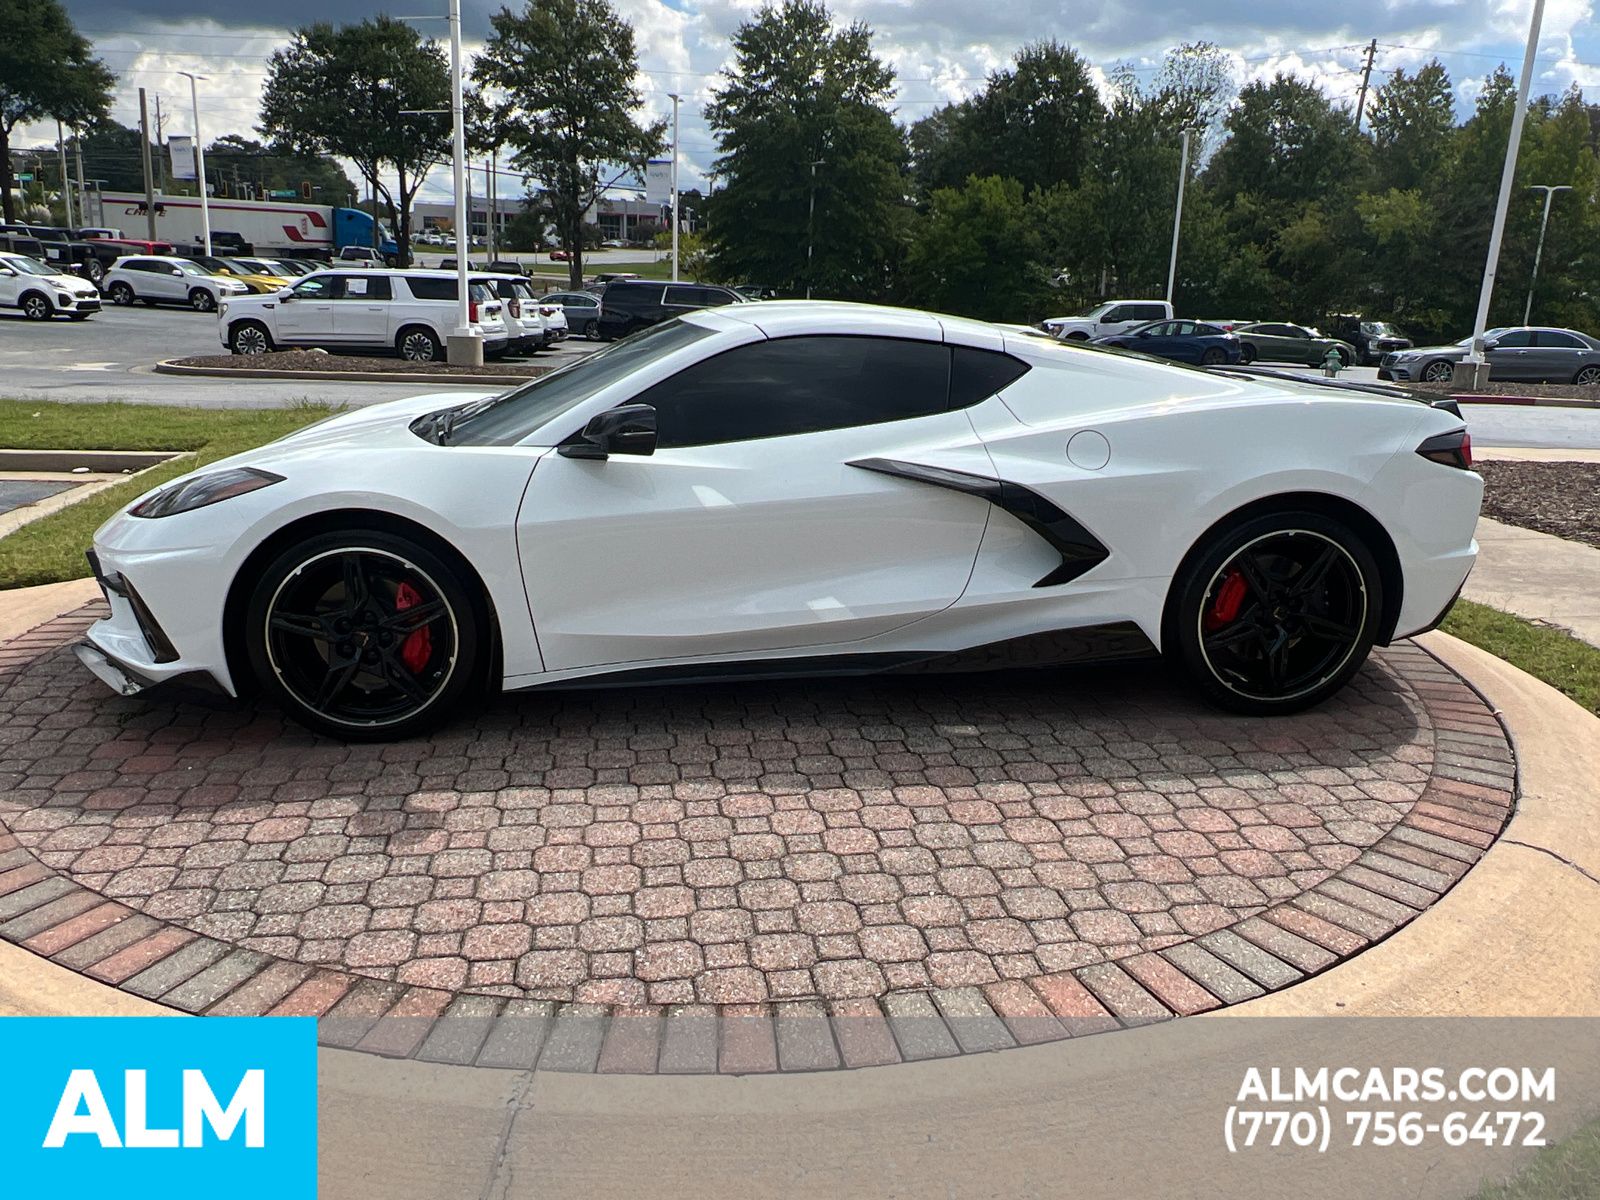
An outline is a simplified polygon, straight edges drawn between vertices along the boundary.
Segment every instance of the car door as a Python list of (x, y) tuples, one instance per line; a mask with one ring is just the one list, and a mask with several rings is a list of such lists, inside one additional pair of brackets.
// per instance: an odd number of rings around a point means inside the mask
[(290, 289), (291, 297), (279, 300), (276, 339), (282, 342), (304, 344), (318, 344), (337, 340), (333, 329), (335, 299), (343, 294), (344, 275), (325, 273), (308, 276)]
[(1490, 377), (1495, 380), (1524, 382), (1537, 380), (1541, 375), (1534, 354), (1534, 332), (1529, 329), (1511, 329), (1495, 338), (1495, 348), (1487, 351), (1485, 356), (1491, 368)]
[(167, 301), (187, 301), (189, 278), (173, 261), (149, 260), (142, 267), (149, 284), (141, 277), (139, 289), (141, 295)]
[(0, 306), (14, 307), (18, 304), (23, 277), (15, 265), (4, 260), (0, 260)]
[(333, 337), (342, 344), (366, 346), (386, 346), (390, 344), (390, 313), (392, 297), (391, 278), (383, 274), (364, 275), (341, 275), (342, 285), (329, 300), (332, 316)]
[(964, 411), (949, 411), (951, 349), (942, 343), (885, 338), (808, 336), (753, 342), (701, 361), (631, 397), (655, 407), (660, 441), (650, 455), (615, 454), (600, 461), (548, 454), (537, 463), (519, 514), (519, 553), (546, 669), (561, 670), (601, 664), (854, 644), (924, 618), (953, 604), (966, 587), (986, 525), (989, 503), (974, 495), (906, 477), (930, 466), (956, 469), (987, 482), (996, 477)]
[(1589, 348), (1575, 335), (1556, 329), (1537, 329), (1535, 333), (1533, 348), (1529, 352), (1527, 360), (1530, 370), (1530, 377), (1543, 381), (1566, 383), (1572, 381), (1582, 367), (1595, 357), (1585, 353)]
[(1176, 322), (1165, 321), (1154, 324), (1132, 331), (1124, 340), (1129, 347), (1143, 353), (1166, 357), (1169, 340), (1176, 327)]

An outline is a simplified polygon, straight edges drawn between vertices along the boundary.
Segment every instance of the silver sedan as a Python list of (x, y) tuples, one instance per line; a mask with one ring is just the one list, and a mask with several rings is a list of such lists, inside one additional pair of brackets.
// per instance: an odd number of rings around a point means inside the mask
[[(1570, 383), (1600, 387), (1600, 340), (1575, 330), (1545, 327), (1507, 327), (1485, 331), (1485, 349), (1491, 379), (1498, 382)], [(1383, 356), (1378, 378), (1404, 382), (1449, 382), (1455, 363), (1465, 358), (1472, 345), (1471, 336), (1451, 345), (1417, 348)]]

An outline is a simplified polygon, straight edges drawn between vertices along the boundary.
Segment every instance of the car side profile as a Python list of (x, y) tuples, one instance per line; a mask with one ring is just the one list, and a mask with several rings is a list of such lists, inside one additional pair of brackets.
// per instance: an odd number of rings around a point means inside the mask
[(1231, 365), (1241, 362), (1242, 351), (1239, 337), (1214, 325), (1187, 320), (1155, 321), (1125, 333), (1094, 339), (1091, 344), (1116, 349), (1125, 349), (1174, 361), (1206, 366)]
[(131, 503), (96, 532), (90, 561), (111, 606), (77, 650), (86, 667), (124, 694), (183, 679), (239, 696), (259, 689), (306, 726), (343, 739), (407, 737), (448, 719), (479, 693), (601, 684), (868, 671), (923, 672), (1113, 660), (1161, 652), (1212, 703), (1265, 716), (1318, 704), (1355, 675), (1371, 647), (1433, 627), (1454, 600), (1473, 562), (1481, 488), (1462, 421), (1452, 407), (1293, 379), (1259, 380), (1071, 346), (973, 321), (874, 306), (779, 301), (698, 311), (669, 320), (510, 391), (422, 396), (351, 411), (171, 482)]
[[(235, 354), (260, 354), (281, 347), (392, 349), (411, 362), (443, 362), (448, 336), (458, 323), (458, 289), (456, 273), (433, 270), (357, 270), (333, 269), (313, 273), (270, 295), (255, 295), (231, 299), (219, 313), (219, 333), (223, 344)], [(482, 328), (486, 353), (500, 353), (507, 344), (508, 334), (501, 303), (483, 283), (469, 283), (469, 318)]]
[(28, 256), (0, 253), (0, 308), (15, 308), (32, 321), (46, 321), (58, 314), (79, 321), (85, 320), (101, 309), (101, 295), (91, 282)]
[(562, 308), (571, 336), (588, 338), (596, 336), (596, 325), (600, 308), (600, 301), (597, 295), (587, 292), (552, 292), (540, 297), (541, 302)]
[(1357, 364), (1359, 356), (1354, 346), (1335, 338), (1329, 338), (1310, 328), (1287, 323), (1260, 322), (1234, 326), (1229, 331), (1237, 335), (1241, 345), (1242, 361), (1247, 364), (1257, 361), (1293, 363), (1310, 366), (1322, 366), (1330, 351), (1336, 353), (1342, 366), (1349, 367)]
[(750, 302), (730, 288), (694, 283), (665, 283), (629, 278), (616, 278), (606, 282), (593, 332), (602, 340), (614, 340), (679, 315), (699, 309)]
[(102, 280), (102, 290), (114, 305), (128, 306), (138, 302), (148, 305), (169, 304), (185, 305), (199, 312), (214, 313), (225, 300), (247, 294), (250, 290), (247, 284), (234, 278), (213, 274), (198, 264), (185, 258), (166, 256), (124, 256), (115, 261)]
[[(1569, 383), (1587, 386), (1600, 386), (1600, 340), (1575, 330), (1549, 327), (1509, 327), (1486, 330), (1484, 348), (1492, 379), (1498, 382)], [(1450, 382), (1455, 365), (1469, 354), (1473, 340), (1470, 336), (1450, 345), (1408, 349), (1384, 355), (1378, 373), (1379, 379), (1400, 382)]]

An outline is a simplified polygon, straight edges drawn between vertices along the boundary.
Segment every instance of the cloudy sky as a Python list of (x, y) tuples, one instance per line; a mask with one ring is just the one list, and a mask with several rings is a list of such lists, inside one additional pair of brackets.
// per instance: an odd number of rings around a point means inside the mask
[[(1209, 39), (1233, 54), (1239, 82), (1285, 70), (1316, 80), (1333, 96), (1354, 102), (1364, 44), (1373, 37), (1380, 43), (1375, 77), (1398, 67), (1414, 68), (1436, 54), (1448, 66), (1463, 108), (1499, 61), (1519, 69), (1534, 0), (1278, 0), (1270, 4), (1181, 4), (1167, 0), (833, 0), (836, 19), (865, 21), (875, 32), (875, 47), (898, 71), (898, 113), (908, 122), (980, 88), (986, 72), (1003, 65), (1022, 43), (1052, 36), (1072, 44), (1103, 72), (1121, 62), (1152, 71), (1167, 47), (1186, 41)], [(65, 0), (70, 14), (120, 81), (114, 117), (136, 125), (138, 87), (161, 96), (169, 134), (191, 133), (185, 69), (205, 74), (200, 97), (206, 139), (230, 132), (252, 135), (268, 57), (297, 25), (320, 19), (355, 22), (380, 8), (411, 17), (444, 6), (440, 0), (283, 0), (260, 8), (215, 0)], [(729, 54), (729, 36), (762, 0), (613, 0), (636, 29), (645, 102), (652, 114), (667, 115), (673, 90), (684, 95), (682, 138), (684, 187), (701, 182), (714, 156), (713, 142), (699, 112)], [(1600, 102), (1600, 30), (1594, 23), (1594, 0), (1547, 0), (1534, 92), (1559, 92), (1575, 82)], [(481, 43), (501, 0), (463, 0), (468, 55)], [(448, 170), (440, 170), (430, 181), (423, 198), (448, 197)], [(53, 141), (54, 129), (27, 130), (13, 145)], [(418, 28), (444, 36), (443, 21), (425, 21)]]

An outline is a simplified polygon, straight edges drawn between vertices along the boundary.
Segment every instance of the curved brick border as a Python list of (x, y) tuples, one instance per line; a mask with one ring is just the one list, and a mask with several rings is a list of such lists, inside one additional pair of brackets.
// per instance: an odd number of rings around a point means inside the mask
[[(187, 1013), (214, 1015), (297, 1015), (318, 1017), (322, 1044), (426, 1061), (508, 1068), (613, 1073), (695, 1072), (736, 1074), (850, 1068), (992, 1050), (1136, 1026), (1232, 1005), (1295, 984), (1388, 937), (1445, 894), (1494, 842), (1510, 816), (1517, 792), (1514, 753), (1499, 719), (1463, 680), (1421, 649), (1407, 643), (1385, 652), (1426, 707), (1436, 744), (1431, 778), (1410, 812), (1353, 863), (1296, 897), (1178, 946), (1068, 971), (977, 986), (888, 993), (882, 1000), (800, 1001), (743, 1005), (611, 1006), (518, 999), (397, 984), (281, 959), (194, 933), (109, 900), (46, 867), (0, 826), (0, 937), (67, 968)], [(74, 640), (93, 616), (92, 607), (54, 620), (0, 647), (0, 675)]]

